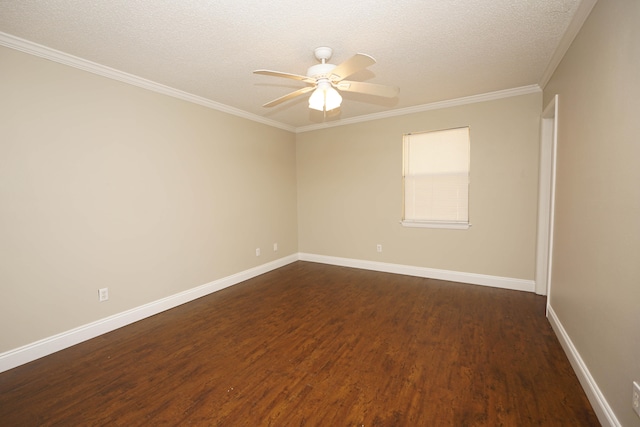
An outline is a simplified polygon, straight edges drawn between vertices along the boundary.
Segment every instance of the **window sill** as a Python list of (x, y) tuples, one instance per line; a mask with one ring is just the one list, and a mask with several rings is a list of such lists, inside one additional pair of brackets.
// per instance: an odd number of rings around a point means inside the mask
[(431, 221), (433, 222), (425, 221), (408, 221), (404, 220), (400, 222), (403, 227), (418, 228), (426, 228), (449, 229), (454, 229), (465, 230), (471, 227), (471, 223), (449, 222), (443, 222)]

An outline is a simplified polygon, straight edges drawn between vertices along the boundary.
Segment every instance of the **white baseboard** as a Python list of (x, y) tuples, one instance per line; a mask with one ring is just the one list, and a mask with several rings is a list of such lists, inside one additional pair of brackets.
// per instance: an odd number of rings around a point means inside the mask
[(88, 340), (172, 308), (286, 265), (299, 260), (385, 272), (473, 284), (531, 292), (535, 290), (534, 281), (443, 270), (379, 262), (301, 253), (297, 253), (206, 284), (105, 318), (0, 354), (0, 373)]
[[(0, 373), (32, 361), (167, 310), (289, 264), (298, 260), (384, 272), (509, 289), (522, 291), (535, 292), (535, 282), (527, 280), (427, 268), (371, 261), (302, 253), (297, 253), (211, 282), (206, 284), (108, 317), (0, 354)], [(606, 426), (617, 427), (621, 426), (615, 415), (551, 306), (548, 306), (548, 318), (579, 380), (601, 423)]]
[(561, 344), (598, 418), (600, 422), (603, 426), (619, 427), (621, 426), (615, 415), (581, 357), (554, 311), (552, 307), (548, 304), (547, 309), (547, 317)]
[(0, 354), (0, 373), (32, 361), (122, 327), (212, 293), (289, 264), (298, 260), (298, 255), (295, 254), (234, 274), (188, 290), (108, 317), (70, 330)]
[(299, 253), (300, 260), (362, 269), (406, 275), (450, 281), (515, 290), (533, 292), (535, 291), (535, 282), (532, 280), (528, 280), (453, 271), (396, 264), (319, 255), (304, 253)]

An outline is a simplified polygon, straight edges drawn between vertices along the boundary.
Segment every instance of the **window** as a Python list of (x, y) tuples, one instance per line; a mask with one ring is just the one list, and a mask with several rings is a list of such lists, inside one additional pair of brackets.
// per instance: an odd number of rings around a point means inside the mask
[(404, 207), (402, 225), (412, 227), (454, 228), (465, 229), (469, 227), (468, 208), (468, 200), (470, 153), (469, 127), (403, 135), (403, 181)]

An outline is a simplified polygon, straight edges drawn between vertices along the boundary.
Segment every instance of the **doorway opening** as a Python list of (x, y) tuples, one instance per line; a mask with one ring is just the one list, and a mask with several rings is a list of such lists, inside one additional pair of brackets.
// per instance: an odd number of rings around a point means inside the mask
[(556, 94), (543, 111), (541, 118), (541, 133), (540, 156), (539, 183), (538, 224), (535, 284), (536, 282), (536, 294), (547, 295), (547, 309), (549, 305), (551, 288), (551, 274), (552, 270), (555, 197), (556, 165), (557, 143), (558, 95)]

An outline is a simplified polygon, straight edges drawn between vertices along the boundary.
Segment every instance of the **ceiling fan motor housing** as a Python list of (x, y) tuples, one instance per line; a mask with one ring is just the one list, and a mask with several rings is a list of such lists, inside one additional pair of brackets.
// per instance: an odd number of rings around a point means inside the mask
[(337, 66), (333, 64), (324, 63), (320, 64), (317, 64), (308, 68), (307, 73), (307, 77), (312, 77), (329, 76), (330, 72)]

